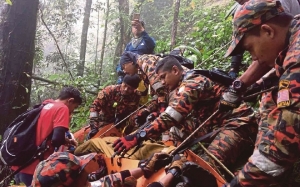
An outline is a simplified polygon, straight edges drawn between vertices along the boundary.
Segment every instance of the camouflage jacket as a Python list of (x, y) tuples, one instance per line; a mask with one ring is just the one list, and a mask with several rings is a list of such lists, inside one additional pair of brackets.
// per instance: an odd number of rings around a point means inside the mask
[(130, 95), (122, 95), (120, 90), (121, 86), (122, 85), (112, 85), (106, 87), (102, 90), (99, 92), (97, 97), (92, 104), (90, 108), (90, 118), (97, 118), (99, 122), (103, 122), (108, 123), (114, 122), (116, 116), (121, 116), (125, 117), (129, 114), (136, 110), (138, 107), (140, 97), (139, 94), (135, 93)]
[[(218, 109), (218, 105), (220, 97), (226, 88), (218, 83), (212, 81), (204, 76), (195, 74), (192, 70), (187, 72), (182, 79), (182, 81), (176, 89), (170, 93), (169, 97), (168, 106), (166, 110), (148, 126), (144, 129), (147, 131), (147, 138), (155, 137), (164, 131), (169, 129), (173, 126), (176, 126), (181, 129), (183, 128), (187, 133), (191, 133), (196, 128), (214, 112)], [(225, 126), (238, 126), (248, 124), (256, 124), (256, 119), (252, 108), (243, 103), (240, 107), (232, 111), (226, 112), (220, 112), (217, 116), (206, 123), (206, 127), (196, 136), (200, 136), (218, 127)]]

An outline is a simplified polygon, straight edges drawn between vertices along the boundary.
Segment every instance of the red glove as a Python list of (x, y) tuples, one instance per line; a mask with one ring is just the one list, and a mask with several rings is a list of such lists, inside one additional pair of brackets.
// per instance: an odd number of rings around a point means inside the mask
[(115, 154), (119, 155), (121, 154), (122, 158), (125, 154), (125, 153), (138, 144), (138, 139), (137, 134), (132, 134), (125, 136), (116, 140), (113, 145), (114, 150)]

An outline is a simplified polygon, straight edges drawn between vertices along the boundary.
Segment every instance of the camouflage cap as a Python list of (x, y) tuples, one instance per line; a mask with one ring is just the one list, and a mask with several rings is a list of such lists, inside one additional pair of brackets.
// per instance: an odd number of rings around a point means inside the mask
[(84, 168), (96, 155), (96, 153), (93, 153), (78, 157), (70, 153), (66, 152), (56, 152), (51, 155), (45, 160), (40, 162), (36, 168), (34, 174), (32, 183), (32, 187), (43, 186), (50, 186), (48, 187), (57, 186), (70, 186), (79, 174)]
[(238, 50), (237, 51), (237, 46), (242, 39), (245, 33), (257, 26), (258, 26), (264, 23), (272, 18), (284, 12), (283, 7), (282, 7), (280, 2), (279, 1), (271, 0), (251, 0), (247, 2), (246, 2), (235, 15), (233, 22), (233, 33), (231, 46), (230, 46), (225, 55), (225, 57), (230, 56), (237, 54)]

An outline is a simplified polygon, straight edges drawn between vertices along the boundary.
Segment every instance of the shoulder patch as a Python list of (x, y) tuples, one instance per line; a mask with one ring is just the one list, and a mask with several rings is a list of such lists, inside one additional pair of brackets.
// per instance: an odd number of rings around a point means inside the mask
[(289, 87), (290, 83), (290, 81), (286, 80), (280, 80), (279, 85), (279, 90), (286, 89)]
[(277, 107), (281, 108), (285, 107), (290, 106), (289, 91), (288, 89), (283, 89), (278, 91), (277, 103)]

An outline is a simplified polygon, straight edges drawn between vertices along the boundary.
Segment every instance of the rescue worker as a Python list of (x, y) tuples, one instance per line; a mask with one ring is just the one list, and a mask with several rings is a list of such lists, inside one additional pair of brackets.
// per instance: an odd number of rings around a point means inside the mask
[[(124, 155), (129, 150), (146, 139), (158, 137), (162, 132), (167, 130), (174, 126), (184, 130), (186, 135), (192, 132), (215, 111), (218, 109), (219, 99), (222, 93), (225, 91), (226, 87), (202, 75), (198, 74), (193, 70), (189, 71), (184, 71), (177, 59), (171, 56), (168, 56), (159, 61), (156, 67), (156, 72), (162, 82), (168, 89), (172, 91), (170, 95), (168, 106), (164, 112), (150, 124), (137, 132), (120, 138), (114, 142), (113, 146), (116, 154)], [(195, 137), (200, 137), (208, 133), (218, 129), (220, 130), (214, 132), (217, 134), (211, 144), (209, 145), (208, 150), (227, 166), (233, 164), (240, 155), (248, 149), (252, 150), (253, 141), (257, 132), (257, 128), (256, 119), (252, 108), (248, 106), (244, 103), (236, 110), (218, 113), (214, 118), (207, 122), (205, 126)], [(213, 160), (204, 153), (202, 157), (214, 167), (215, 165)]]
[[(136, 73), (140, 74), (142, 80), (146, 83), (151, 86), (151, 95), (157, 95), (157, 99), (152, 101), (147, 108), (141, 109), (137, 114), (135, 118), (136, 122), (139, 126), (145, 124), (147, 118), (150, 122), (166, 109), (168, 100), (168, 92), (169, 92), (161, 82), (155, 72), (155, 68), (158, 61), (162, 59), (160, 56), (147, 54), (143, 55), (139, 55), (129, 52), (125, 52), (122, 56), (120, 61), (120, 65), (126, 74), (136, 74)], [(163, 142), (171, 142), (171, 144), (174, 144), (174, 138), (170, 138), (173, 136), (171, 132), (166, 131), (163, 136)], [(182, 62), (186, 59), (179, 55), (181, 54), (177, 48), (171, 51), (170, 55), (176, 58)], [(178, 131), (176, 127), (174, 127), (169, 131)], [(188, 68), (193, 64), (189, 61)], [(189, 70), (184, 66), (181, 67), (185, 70)]]
[[(128, 75), (124, 77), (124, 80), (121, 85), (114, 85), (108, 86), (99, 92), (97, 97), (92, 104), (90, 108), (90, 117), (89, 117), (91, 129), (90, 133), (88, 135), (88, 139), (92, 138), (98, 131), (100, 127), (102, 127), (111, 123), (115, 123), (115, 124), (119, 122), (128, 115), (135, 111), (138, 107), (140, 96), (135, 89), (139, 86), (140, 79), (138, 75)], [(120, 131), (125, 127), (126, 123), (121, 123), (123, 124), (116, 128)], [(130, 133), (132, 129), (130, 128), (124, 133)], [(135, 126), (131, 123), (131, 127)]]
[[(280, 0), (280, 1), (285, 12), (290, 14), (293, 16), (300, 14), (300, 1), (298, 0)], [(231, 68), (228, 75), (235, 79), (239, 76), (238, 75), (242, 61), (244, 52), (243, 50), (242, 52), (231, 57)], [(245, 2), (249, 1), (247, 0), (236, 0), (236, 2), (240, 4), (237, 8), (236, 12), (234, 13), (236, 14)]]
[[(279, 1), (271, 0), (250, 0), (244, 4), (240, 10), (234, 18), (233, 41), (225, 56), (232, 56), (243, 50), (249, 51), (254, 61), (242, 77), (235, 81), (228, 91), (221, 96), (220, 109), (227, 109), (238, 106), (241, 100), (241, 96), (246, 87), (250, 85), (273, 67), (276, 69), (276, 74), (279, 78), (279, 86), (278, 90), (265, 93), (262, 98), (259, 111), (263, 114), (259, 123), (259, 130), (255, 145), (255, 149), (249, 160), (238, 174), (227, 186), (233, 187), (248, 186), (289, 186), (281, 182), (286, 182), (285, 177), (298, 161), (300, 157), (299, 124), (300, 117), (299, 112), (300, 103), (299, 100), (299, 90), (300, 86), (299, 82), (300, 72), (299, 66), (300, 62), (300, 15), (293, 17), (285, 12)], [(290, 184), (290, 186), (299, 186), (299, 184)]]

